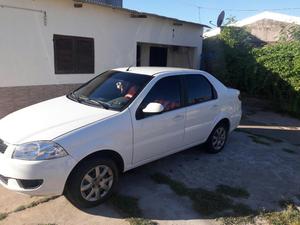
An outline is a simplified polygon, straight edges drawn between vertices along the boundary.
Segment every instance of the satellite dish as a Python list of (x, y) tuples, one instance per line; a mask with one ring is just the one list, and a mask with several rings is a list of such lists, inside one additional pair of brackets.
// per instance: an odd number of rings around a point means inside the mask
[(225, 11), (222, 11), (218, 17), (217, 23), (217, 27), (221, 27), (224, 21), (225, 15)]

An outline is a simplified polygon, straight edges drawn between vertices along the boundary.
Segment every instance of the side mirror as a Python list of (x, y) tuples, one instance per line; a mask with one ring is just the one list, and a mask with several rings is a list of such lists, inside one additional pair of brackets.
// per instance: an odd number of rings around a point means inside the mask
[(149, 103), (142, 111), (144, 112), (142, 113), (151, 114), (158, 114), (162, 112), (163, 112), (164, 108), (164, 106), (163, 105), (159, 103), (156, 103), (152, 102), (154, 103)]

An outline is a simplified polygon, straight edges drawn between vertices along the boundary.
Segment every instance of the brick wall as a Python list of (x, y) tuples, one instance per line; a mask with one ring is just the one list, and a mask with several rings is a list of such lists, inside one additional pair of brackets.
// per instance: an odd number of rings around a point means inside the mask
[(14, 87), (0, 87), (0, 118), (1, 118), (12, 112), (30, 105), (46, 100), (64, 95), (75, 89), (80, 85), (77, 84), (70, 84), (66, 85), (50, 85), (36, 86)]

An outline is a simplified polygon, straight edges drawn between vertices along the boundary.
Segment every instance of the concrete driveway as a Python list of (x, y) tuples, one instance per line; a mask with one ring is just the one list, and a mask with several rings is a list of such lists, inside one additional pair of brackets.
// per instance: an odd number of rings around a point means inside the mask
[[(136, 224), (149, 224), (176, 225), (195, 224), (199, 225), (222, 224), (221, 217), (231, 216), (236, 217), (248, 215), (266, 210), (271, 211), (280, 211), (282, 203), (289, 201), (300, 206), (300, 121), (268, 111), (256, 103), (245, 106), (245, 114), (240, 128), (232, 134), (224, 151), (216, 155), (206, 154), (203, 147), (197, 147), (165, 158), (133, 170), (121, 177), (118, 192), (120, 196), (127, 196), (127, 199), (121, 198), (89, 210), (80, 210), (74, 207), (63, 197), (49, 199), (23, 196), (0, 188), (0, 224), (30, 224), (34, 225), (43, 224), (69, 225), (81, 224), (95, 225)], [(126, 220), (125, 218), (130, 216), (130, 210), (135, 210), (139, 212), (137, 216), (146, 220)], [(217, 204), (210, 204), (209, 195), (213, 201)], [(207, 200), (207, 204), (202, 204)]]

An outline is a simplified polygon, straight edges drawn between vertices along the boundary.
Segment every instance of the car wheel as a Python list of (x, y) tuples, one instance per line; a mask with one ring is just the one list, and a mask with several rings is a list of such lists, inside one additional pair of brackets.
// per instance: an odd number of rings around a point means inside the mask
[(207, 151), (210, 153), (217, 153), (221, 151), (225, 146), (227, 140), (228, 134), (228, 126), (225, 124), (227, 123), (219, 123), (214, 129), (210, 135), (206, 143), (207, 147)]
[(114, 161), (110, 159), (93, 159), (82, 162), (71, 174), (67, 182), (66, 186), (65, 195), (68, 200), (74, 205), (79, 208), (88, 208), (96, 206), (102, 203), (108, 199), (112, 194), (118, 181), (119, 172), (116, 165)]

